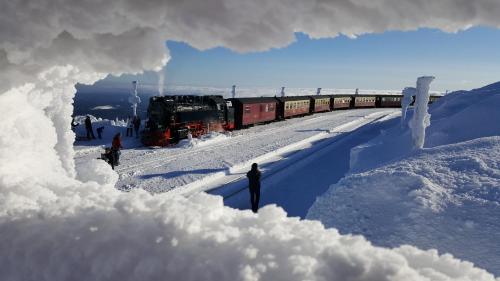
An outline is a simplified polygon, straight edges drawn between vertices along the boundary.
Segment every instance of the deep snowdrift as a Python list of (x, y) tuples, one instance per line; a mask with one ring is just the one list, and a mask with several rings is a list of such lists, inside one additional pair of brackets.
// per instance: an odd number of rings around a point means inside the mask
[(461, 258), (465, 257), (479, 266), (500, 275), (500, 245), (500, 223), (498, 217), (500, 207), (500, 124), (487, 120), (500, 120), (500, 90), (486, 92), (479, 90), (454, 94), (444, 97), (431, 108), (432, 119), (426, 142), (426, 149), (411, 151), (411, 139), (407, 131), (402, 131), (398, 126), (368, 144), (358, 147), (353, 153), (352, 171), (367, 171), (363, 173), (351, 174), (329, 189), (309, 210), (308, 218), (321, 220), (326, 226), (338, 228), (341, 233), (363, 234), (374, 244), (393, 247), (407, 243), (423, 248), (436, 248), (442, 252), (449, 252)]

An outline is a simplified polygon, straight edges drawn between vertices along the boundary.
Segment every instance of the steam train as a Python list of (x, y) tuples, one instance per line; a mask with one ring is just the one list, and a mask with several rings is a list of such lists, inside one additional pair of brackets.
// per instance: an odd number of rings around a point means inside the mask
[[(141, 139), (145, 146), (166, 146), (177, 143), (182, 139), (188, 138), (188, 136), (197, 137), (210, 132), (219, 132), (237, 130), (260, 124), (266, 123), (328, 111), (362, 108), (396, 108), (401, 107), (402, 95), (326, 95), (304, 96), (264, 97), (230, 98), (225, 100), (222, 96), (214, 95), (199, 96), (189, 95), (178, 95), (174, 96), (155, 96), (150, 98), (147, 112), (148, 118)], [(431, 96), (428, 103), (432, 103), (441, 96)]]

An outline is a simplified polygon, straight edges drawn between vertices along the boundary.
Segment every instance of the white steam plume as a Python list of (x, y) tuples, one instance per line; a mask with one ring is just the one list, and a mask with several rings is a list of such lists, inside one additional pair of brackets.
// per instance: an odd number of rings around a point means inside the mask
[(158, 72), (158, 90), (159, 96), (163, 96), (164, 86), (164, 82), (165, 74), (163, 70), (162, 70)]

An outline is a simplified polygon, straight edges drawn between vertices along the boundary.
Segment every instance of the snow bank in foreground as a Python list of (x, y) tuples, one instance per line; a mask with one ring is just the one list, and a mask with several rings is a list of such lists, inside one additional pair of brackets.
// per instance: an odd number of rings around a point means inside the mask
[(30, 188), (48, 194), (45, 200), (35, 200), (33, 196), (23, 197), (14, 190), (8, 196), (11, 203), (18, 202), (15, 212), (3, 210), (0, 222), (2, 227), (0, 243), (0, 279), (5, 280), (237, 280), (472, 280), (496, 280), (493, 276), (467, 262), (462, 262), (449, 255), (439, 256), (436, 251), (422, 251), (407, 245), (393, 250), (374, 247), (361, 236), (339, 235), (335, 229), (325, 229), (321, 223), (288, 218), (282, 209), (272, 206), (262, 208), (257, 215), (247, 211), (240, 211), (225, 207), (221, 197), (200, 194), (190, 199), (162, 194), (153, 196), (141, 190), (125, 193), (115, 190), (110, 183), (103, 186), (91, 181), (83, 184), (46, 189), (39, 186)]
[(330, 188), (328, 192), (318, 199), (308, 213), (308, 218), (321, 220), (327, 227), (337, 227), (342, 233), (346, 232), (365, 235), (368, 239), (378, 245), (393, 247), (404, 244), (410, 244), (424, 249), (435, 248), (442, 252), (449, 252), (456, 256), (470, 260), (479, 266), (500, 275), (500, 222), (498, 216), (500, 210), (500, 137), (489, 137), (452, 145), (438, 147), (419, 151), (407, 159), (367, 172), (348, 176)]

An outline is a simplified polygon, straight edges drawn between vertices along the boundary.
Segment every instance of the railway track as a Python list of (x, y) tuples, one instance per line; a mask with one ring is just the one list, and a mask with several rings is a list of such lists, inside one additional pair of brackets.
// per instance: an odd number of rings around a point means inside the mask
[[(286, 161), (286, 163), (280, 165), (276, 168), (271, 169), (269, 172), (263, 172), (261, 181), (264, 181), (285, 170), (293, 166), (298, 164), (298, 162), (304, 161), (308, 159), (321, 152), (326, 150), (332, 146), (337, 144), (341, 141), (353, 134), (357, 130), (353, 130), (346, 132), (338, 132), (333, 136), (323, 140), (313, 148), (305, 152), (300, 150), (292, 154), (294, 156), (293, 161)], [(246, 174), (243, 174), (223, 184), (218, 187), (208, 191), (208, 192), (213, 193), (217, 193), (218, 190), (221, 190), (228, 186), (232, 185), (243, 180), (246, 180)], [(245, 184), (244, 186), (231, 191), (228, 193), (222, 195), (225, 200), (231, 199), (242, 192), (246, 192), (248, 190), (248, 186)], [(361, 125), (361, 126), (365, 126), (371, 124), (388, 116), (389, 114), (385, 114)]]
[[(165, 150), (163, 154), (160, 149), (155, 151), (160, 151), (160, 155), (156, 152), (152, 154), (150, 158), (155, 158), (150, 160), (142, 161), (140, 163), (129, 165), (122, 168), (117, 166), (116, 171), (120, 174), (122, 174), (139, 169), (145, 171), (155, 169), (185, 157), (188, 156), (193, 156), (204, 151), (208, 151), (230, 147), (236, 143), (240, 142), (242, 137), (245, 137), (244, 141), (251, 142), (257, 139), (266, 138), (267, 136), (279, 134), (282, 131), (292, 130), (306, 125), (312, 123), (320, 122), (327, 117), (319, 115), (296, 123), (285, 127), (274, 126), (258, 133), (259, 134), (247, 135), (242, 134), (245, 131), (238, 131), (237, 135), (230, 138), (226, 141), (208, 146), (204, 147), (196, 147), (190, 150), (180, 149), (179, 153), (170, 154), (172, 150)], [(336, 116), (340, 117), (351, 114), (351, 111), (347, 111), (343, 112), (339, 112)], [(280, 123), (272, 123), (276, 125)], [(152, 152), (156, 150), (148, 150)]]

